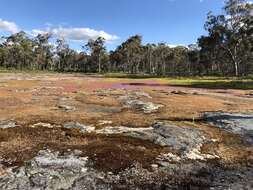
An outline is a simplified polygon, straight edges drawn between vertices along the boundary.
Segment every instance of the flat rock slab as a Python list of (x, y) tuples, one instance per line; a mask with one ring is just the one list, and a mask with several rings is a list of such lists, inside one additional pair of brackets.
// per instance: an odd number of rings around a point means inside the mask
[(145, 113), (152, 113), (157, 112), (159, 108), (163, 107), (163, 105), (155, 104), (151, 102), (145, 102), (138, 100), (128, 100), (126, 103), (128, 107), (130, 107), (136, 110), (139, 110), (144, 112)]
[[(137, 164), (118, 173), (107, 172), (99, 171), (93, 168), (88, 157), (82, 157), (80, 151), (73, 151), (68, 153), (62, 154), (48, 150), (41, 150), (34, 158), (26, 162), (25, 165), (20, 167), (6, 170), (4, 174), (0, 176), (0, 189), (9, 190), (80, 190), (84, 189), (89, 190), (130, 189), (128, 190), (145, 189), (200, 189), (207, 190), (211, 189), (218, 190), (236, 190), (241, 189), (250, 190), (252, 186), (252, 170), (243, 172), (238, 170), (229, 170), (225, 171), (202, 162), (186, 163), (175, 164), (166, 162), (164, 162), (167, 169), (160, 168), (156, 165), (153, 165), (154, 170), (150, 171)], [(198, 175), (202, 173), (205, 175)]]
[(232, 133), (237, 134), (243, 137), (242, 139), (246, 142), (252, 144), (253, 144), (253, 114), (240, 114), (217, 112), (211, 112), (209, 113), (205, 113), (203, 117), (204, 120), (209, 124), (220, 128)]
[(94, 131), (97, 133), (110, 135), (115, 134), (122, 134), (123, 136), (135, 138), (151, 142), (157, 145), (165, 147), (169, 147), (175, 150), (180, 154), (183, 159), (202, 160), (216, 158), (212, 155), (201, 154), (200, 150), (202, 145), (208, 141), (204, 136), (201, 130), (194, 128), (186, 126), (177, 126), (172, 124), (160, 122), (155, 124), (148, 128), (139, 128), (117, 127), (106, 127), (102, 129)]
[(158, 104), (153, 103), (153, 102), (141, 100), (142, 98), (151, 99), (153, 98), (148, 94), (143, 92), (136, 92), (134, 93), (128, 93), (125, 95), (118, 97), (119, 100), (123, 103), (125, 107), (130, 108), (131, 108), (137, 111), (141, 111), (147, 114), (158, 112), (160, 108), (164, 107), (164, 105)]
[(64, 128), (71, 129), (76, 129), (80, 130), (80, 131), (85, 133), (86, 132), (93, 132), (95, 129), (95, 127), (91, 126), (84, 125), (77, 122), (67, 122), (69, 123), (65, 123), (63, 126)]
[(13, 121), (0, 121), (0, 129), (3, 129), (12, 128), (16, 127), (16, 123)]
[[(76, 180), (82, 178), (86, 183), (86, 188), (91, 189), (90, 187), (94, 186), (94, 180), (90, 181), (89, 172), (87, 172), (87, 167), (86, 167), (88, 159), (87, 157), (80, 157), (72, 153), (68, 155), (61, 155), (57, 152), (52, 152), (49, 150), (41, 150), (36, 157), (31, 160), (21, 167), (16, 170), (12, 170), (8, 171), (5, 175), (0, 177), (0, 189), (10, 190), (19, 189), (28, 189), (26, 190), (35, 189), (44, 189), (48, 190), (59, 189), (72, 189)], [(94, 179), (98, 176), (92, 173)], [(79, 187), (78, 188), (83, 189)]]
[(169, 146), (179, 150), (184, 150), (193, 148), (197, 144), (203, 143), (204, 139), (203, 135), (200, 130), (194, 128), (183, 126), (178, 126), (170, 124), (162, 123), (157, 123), (152, 126), (152, 130), (148, 130), (141, 132), (136, 131), (128, 134), (129, 136), (151, 141), (161, 146)]

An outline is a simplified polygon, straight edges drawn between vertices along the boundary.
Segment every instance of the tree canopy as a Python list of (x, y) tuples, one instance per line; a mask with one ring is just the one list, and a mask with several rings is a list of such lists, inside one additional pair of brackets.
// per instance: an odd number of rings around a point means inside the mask
[(188, 46), (169, 47), (166, 43), (150, 44), (142, 44), (142, 36), (136, 35), (130, 37), (113, 51), (108, 52), (105, 45), (106, 41), (101, 36), (94, 40), (92, 39), (83, 45), (83, 52), (78, 52), (70, 48), (64, 39), (57, 39), (53, 45), (51, 41), (52, 37), (50, 34), (40, 34), (36, 37), (32, 37), (22, 31), (18, 33), (5, 37), (1, 37), (0, 44), (0, 67), (8, 68), (38, 70), (49, 70), (63, 72), (121, 72), (136, 74), (137, 73), (147, 73), (160, 76), (177, 75), (210, 75), (233, 76), (243, 76), (253, 74), (253, 4), (244, 0), (226, 0), (223, 10), (224, 14), (218, 15), (214, 15), (209, 11), (204, 27), (208, 34), (204, 36), (199, 37), (196, 44), (192, 44)]

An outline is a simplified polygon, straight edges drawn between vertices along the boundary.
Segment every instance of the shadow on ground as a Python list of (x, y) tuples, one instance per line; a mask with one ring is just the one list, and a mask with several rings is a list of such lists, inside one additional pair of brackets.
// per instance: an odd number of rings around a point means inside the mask
[(157, 87), (177, 87), (196, 88), (215, 89), (234, 89), (249, 90), (253, 90), (253, 81), (203, 81), (199, 82), (190, 82), (189, 84), (185, 83), (179, 84), (173, 84), (168, 83), (164, 84), (154, 83), (125, 83), (121, 85), (130, 86), (138, 86)]

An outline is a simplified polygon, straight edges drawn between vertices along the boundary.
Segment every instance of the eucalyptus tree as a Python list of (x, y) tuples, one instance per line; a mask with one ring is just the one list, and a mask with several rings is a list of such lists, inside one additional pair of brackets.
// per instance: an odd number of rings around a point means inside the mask
[(122, 72), (124, 71), (123, 56), (122, 52), (120, 51), (121, 47), (120, 49), (121, 46), (120, 46), (118, 47), (117, 47), (115, 51), (110, 51), (109, 55), (110, 63), (109, 68), (110, 66), (110, 72)]
[(5, 58), (1, 59), (4, 60), (4, 64), (8, 67), (13, 67), (17, 69), (30, 68), (30, 66), (33, 62), (34, 58), (33, 56), (33, 52), (34, 44), (32, 40), (28, 38), (25, 32), (22, 31), (20, 32), (12, 35), (6, 38), (6, 39), (2, 45), (2, 48), (1, 48)]
[(166, 70), (168, 70), (171, 65), (169, 65), (169, 60), (168, 58), (172, 55), (170, 49), (170, 47), (164, 43), (159, 43), (155, 48), (153, 53), (155, 57), (155, 67), (154, 72), (158, 75), (166, 75)]
[(142, 44), (142, 37), (139, 35), (132, 36), (108, 54), (106, 50), (105, 41), (102, 37), (90, 40), (83, 47), (86, 51), (79, 53), (75, 50), (71, 49), (64, 39), (60, 39), (56, 40), (56, 46), (51, 45), (51, 42), (55, 42), (55, 38), (51, 39), (51, 34), (40, 34), (34, 38), (23, 32), (20, 32), (0, 39), (0, 66), (8, 68), (25, 69), (55, 70), (60, 72), (69, 71), (94, 72), (109, 72), (113, 71), (131, 73), (146, 73), (166, 76), (169, 75), (232, 75), (237, 76), (253, 74), (253, 4), (244, 0), (226, 0), (223, 10), (224, 14), (218, 15), (208, 14), (204, 27), (209, 34), (198, 39), (197, 45), (186, 47), (181, 46), (172, 48), (165, 43), (151, 44)]
[(106, 55), (105, 39), (101, 37), (98, 37), (96, 40), (90, 39), (86, 45), (85, 44), (84, 49), (88, 50), (88, 52), (90, 55), (90, 57), (91, 71), (96, 72), (97, 70), (100, 74), (102, 70), (101, 70), (103, 62), (102, 63), (103, 59)]
[(200, 61), (200, 49), (198, 45), (196, 44), (190, 44), (188, 47), (188, 53), (189, 69), (189, 75), (199, 75), (201, 74), (200, 69), (201, 71), (200, 67), (201, 68), (199, 63)]
[[(218, 66), (218, 68), (224, 67), (220, 65), (222, 61), (226, 60), (223, 64), (229, 63), (233, 63), (234, 73), (235, 77), (243, 74), (241, 69), (248, 61), (244, 59), (246, 51), (247, 52), (251, 49), (245, 49), (245, 44), (250, 44), (252, 38), (252, 34), (245, 32), (245, 26), (251, 27), (248, 23), (251, 23), (252, 17), (252, 4), (244, 0), (229, 0), (225, 2), (224, 12), (225, 10), (225, 15), (221, 15), (215, 16), (210, 13), (208, 15), (205, 27), (209, 34), (206, 38), (206, 42), (209, 38), (209, 44), (206, 44), (208, 49), (212, 52), (210, 54), (213, 62), (221, 62), (214, 65), (220, 64)], [(203, 36), (199, 41), (203, 42), (204, 38)], [(201, 45), (204, 43), (200, 43), (200, 47)]]
[(144, 58), (144, 60), (146, 64), (144, 64), (144, 67), (146, 71), (150, 74), (154, 74), (155, 69), (154, 60), (155, 60), (154, 55), (154, 51), (156, 47), (156, 44), (151, 44), (149, 43), (145, 45), (144, 48), (145, 53)]
[[(252, 18), (251, 14), (253, 9), (252, 8), (252, 4), (244, 0), (228, 0), (225, 5), (224, 9), (227, 15), (226, 15), (227, 37), (228, 38), (227, 42), (223, 46), (225, 50), (226, 50), (234, 64), (235, 70), (235, 75), (237, 76), (242, 73), (240, 73), (240, 64), (243, 64), (243, 59), (246, 49), (243, 48), (243, 44), (248, 43), (246, 38), (245, 37), (242, 33), (242, 31), (245, 26), (245, 22), (250, 16), (252, 20)], [(251, 33), (251, 38), (253, 37)]]
[(89, 56), (84, 52), (75, 52), (76, 55), (75, 60), (75, 65), (76, 71), (81, 72), (87, 72), (88, 69), (87, 69)]
[(43, 70), (50, 69), (53, 63), (53, 54), (52, 50), (53, 46), (49, 43), (50, 37), (51, 39), (51, 34), (49, 33), (44, 33), (46, 34), (41, 34), (37, 35), (34, 41), (35, 41), (35, 49), (36, 63), (37, 69)]
[(133, 73), (138, 73), (139, 71), (140, 64), (142, 63), (143, 57), (144, 53), (143, 55), (144, 50), (142, 44), (142, 37), (139, 35), (134, 35), (136, 36), (132, 36), (129, 38), (124, 42), (115, 50), (118, 57), (121, 65), (123, 65), (123, 70), (124, 72)]
[(66, 58), (68, 54), (69, 50), (69, 46), (65, 41), (63, 38), (61, 39), (57, 39), (56, 42), (56, 55), (57, 57), (55, 66), (57, 71), (64, 71), (66, 66), (67, 66), (67, 62)]
[(6, 37), (2, 36), (0, 38), (0, 67), (4, 67), (5, 65), (4, 66), (6, 55), (6, 51), (7, 53), (6, 49), (5, 45), (4, 47), (5, 38)]
[(190, 64), (188, 54), (189, 51), (187, 47), (183, 46), (178, 46), (174, 48), (173, 49), (172, 47), (173, 57), (169, 56), (170, 60), (174, 60), (173, 61), (174, 70), (173, 71), (174, 75), (190, 75), (191, 71), (190, 68)]

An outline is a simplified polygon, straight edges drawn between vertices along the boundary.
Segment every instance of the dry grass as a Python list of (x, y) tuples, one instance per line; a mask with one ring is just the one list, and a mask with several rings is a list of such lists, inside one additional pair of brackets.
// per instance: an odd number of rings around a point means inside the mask
[[(27, 126), (41, 122), (61, 125), (70, 121), (74, 121), (85, 124), (97, 124), (99, 120), (105, 120), (112, 121), (112, 126), (143, 127), (147, 127), (157, 121), (165, 119), (169, 120), (172, 118), (180, 120), (190, 120), (199, 118), (203, 112), (210, 111), (240, 112), (253, 110), (253, 104), (251, 99), (243, 96), (248, 91), (227, 90), (223, 92), (211, 89), (194, 89), (182, 87), (169, 86), (164, 80), (124, 79), (108, 79), (87, 77), (83, 76), (59, 74), (36, 74), (30, 75), (16, 74), (1, 74), (0, 79), (1, 84), (0, 89), (0, 120), (15, 120), (21, 127), (10, 129), (0, 130), (0, 155), (5, 161), (5, 166), (22, 165), (25, 161), (34, 157), (39, 150), (46, 148), (64, 152), (69, 149), (77, 149), (81, 150), (94, 161), (94, 166), (99, 169), (106, 170), (119, 171), (128, 167), (135, 162), (139, 162), (148, 167), (159, 153), (165, 150), (150, 143), (134, 139), (118, 136), (100, 136), (92, 134), (88, 135), (81, 134), (77, 131), (57, 128), (53, 129), (39, 128), (31, 128)], [(203, 153), (214, 153), (220, 156), (225, 163), (248, 162), (252, 159), (253, 152), (251, 147), (246, 146), (241, 142), (240, 138), (215, 128), (198, 123), (193, 127), (198, 127), (205, 131), (208, 138), (217, 139), (217, 143), (210, 143), (202, 147)], [(123, 108), (122, 104), (115, 97), (123, 95), (125, 91), (136, 91), (134, 90), (142, 91), (150, 94), (154, 98), (150, 99), (141, 98), (142, 100), (164, 105), (164, 106), (158, 113), (146, 114), (136, 110)], [(66, 103), (77, 108), (73, 111), (65, 111), (57, 108), (60, 98), (67, 98), (71, 100)], [(106, 96), (100, 96), (94, 93), (98, 90), (111, 89), (116, 89)], [(143, 86), (122, 86), (122, 83), (147, 83)], [(186, 92), (182, 94), (174, 94), (170, 92), (177, 90)], [(120, 110), (114, 112), (106, 111), (116, 107)], [(152, 82), (160, 83), (163, 85), (148, 85)], [(21, 76), (22, 80), (14, 79)], [(117, 88), (126, 88), (121, 91)]]
[(88, 156), (92, 161), (96, 169), (101, 170), (118, 172), (133, 165), (136, 162), (140, 163), (148, 169), (155, 159), (164, 149), (160, 147), (148, 142), (130, 138), (123, 137), (118, 135), (114, 136), (108, 136), (89, 134), (82, 134), (75, 130), (61, 129), (63, 128), (52, 129), (40, 127), (36, 128), (24, 127), (19, 127), (10, 129), (0, 130), (0, 153), (3, 160), (3, 164), (6, 166), (18, 166), (32, 158), (37, 154), (39, 150), (44, 149), (57, 150), (55, 151), (65, 152), (71, 150), (80, 150), (83, 152), (83, 156)]

